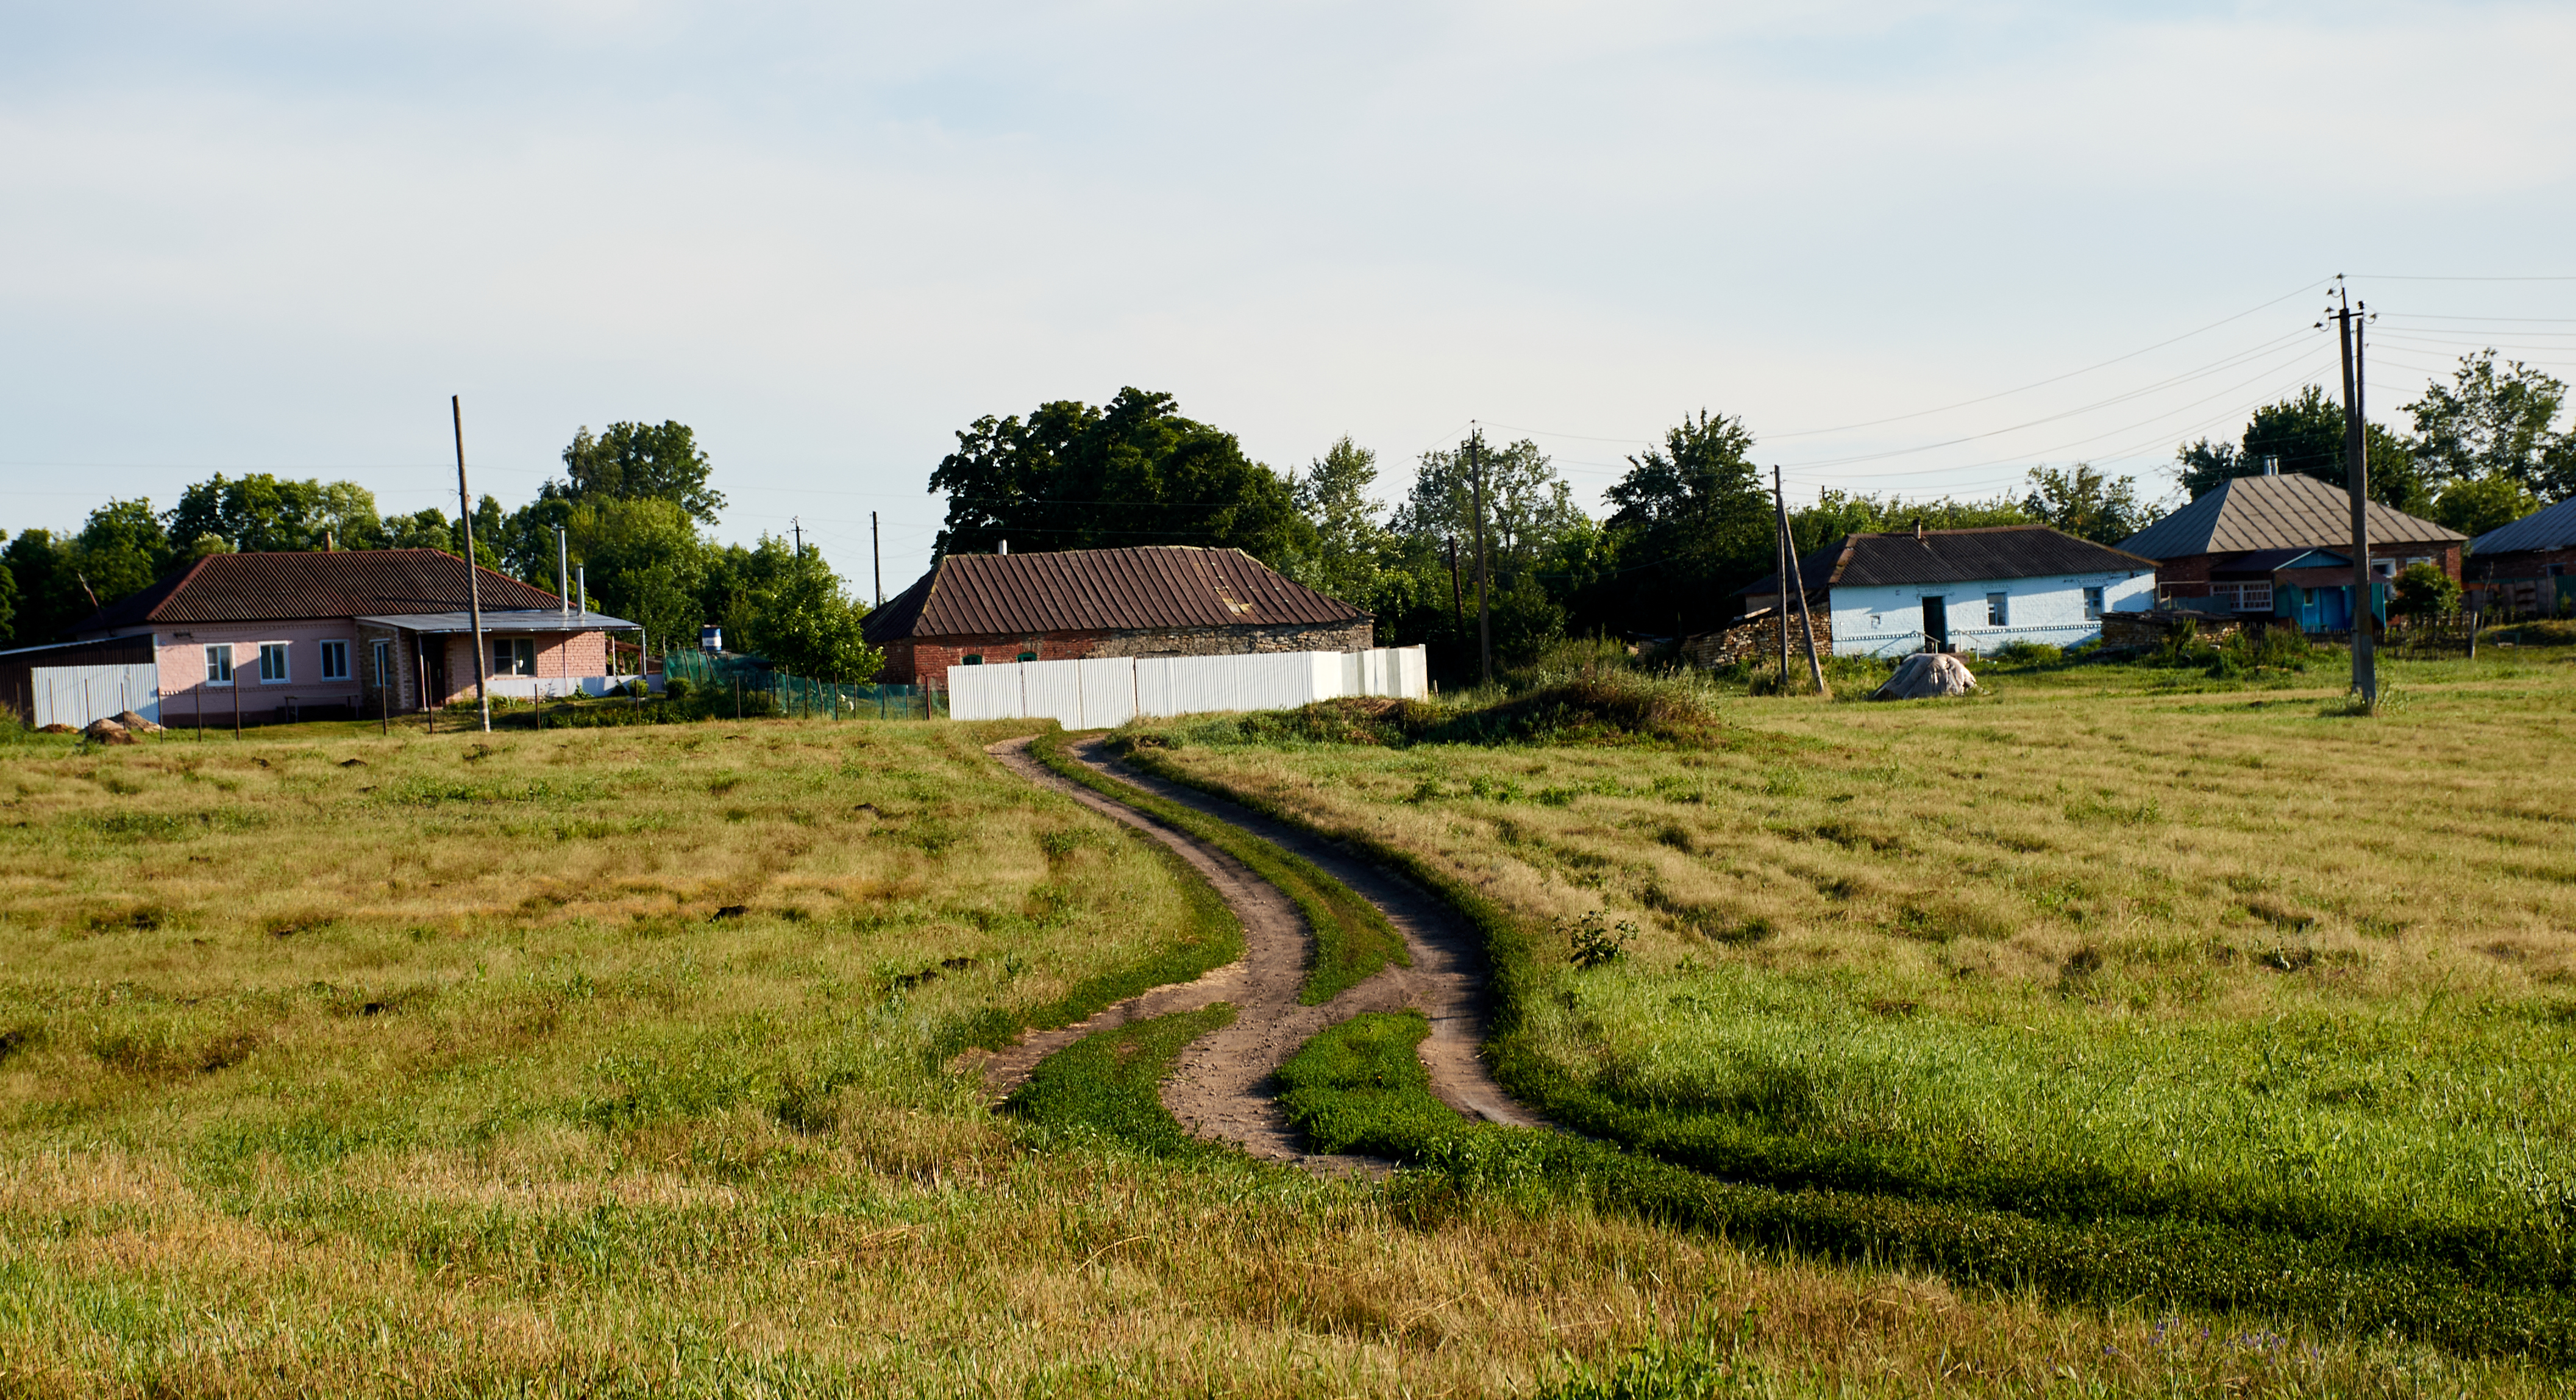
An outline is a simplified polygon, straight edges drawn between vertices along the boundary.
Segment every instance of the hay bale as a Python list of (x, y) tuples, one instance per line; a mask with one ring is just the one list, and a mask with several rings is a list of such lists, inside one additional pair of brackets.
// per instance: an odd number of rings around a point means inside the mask
[(138, 734), (149, 734), (166, 732), (163, 726), (129, 709), (113, 717), (125, 729)]
[(1874, 700), (1893, 700), (1965, 695), (1977, 688), (1973, 676), (1958, 656), (1944, 653), (1919, 653), (1906, 658), (1887, 682), (1870, 697)]
[(101, 718), (93, 721), (81, 731), (85, 738), (103, 741), (109, 734), (128, 734), (126, 727), (114, 718)]

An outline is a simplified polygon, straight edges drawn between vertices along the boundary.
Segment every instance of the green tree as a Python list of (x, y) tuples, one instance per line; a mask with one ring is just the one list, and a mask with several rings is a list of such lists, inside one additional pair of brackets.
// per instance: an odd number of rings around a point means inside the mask
[(2539, 510), (2541, 502), (2523, 483), (2509, 475), (2497, 474), (2452, 483), (2443, 489), (2433, 510), (2434, 520), (2473, 538)]
[(576, 502), (566, 519), (569, 551), (574, 562), (584, 566), (593, 609), (634, 621), (644, 628), (650, 645), (692, 643), (705, 612), (701, 598), (707, 582), (708, 549), (691, 516), (676, 502), (659, 498), (623, 499), (602, 497)]
[[(0, 565), (0, 647), (14, 644), (17, 594), (16, 576), (13, 569)], [(6, 531), (0, 531), (0, 559), (5, 559)]]
[[(2002, 497), (1983, 501), (1952, 498), (1906, 501), (1892, 494), (1847, 493), (1829, 488), (1823, 491), (1817, 504), (1791, 511), (1791, 534), (1801, 555), (1848, 534), (1905, 532), (1919, 525), (1926, 529), (1960, 529), (2032, 523), (2021, 502)], [(1760, 567), (1764, 574), (1777, 567), (1767, 556)]]
[(33, 646), (66, 639), (69, 628), (98, 608), (78, 580), (71, 541), (56, 539), (50, 531), (39, 528), (21, 531), (0, 553), (0, 561), (11, 573), (16, 606), (12, 642), (18, 646)]
[(615, 422), (595, 438), (584, 425), (562, 455), (568, 479), (546, 482), (540, 489), (540, 499), (661, 499), (671, 501), (699, 522), (712, 525), (728, 501), (710, 485), (711, 463), (689, 426), (668, 419), (659, 425)]
[(1604, 494), (1611, 511), (1606, 523), (1620, 560), (1628, 561), (1617, 606), (1630, 626), (1658, 632), (1691, 633), (1722, 624), (1732, 612), (1731, 591), (1768, 570), (1778, 532), (1774, 501), (1750, 455), (1755, 439), (1741, 419), (1702, 411), (1667, 432), (1662, 442), (1628, 458), (1629, 471)]
[[(1527, 439), (1500, 448), (1479, 444), (1477, 454), (1484, 481), (1489, 600), (1497, 657), (1507, 663), (1526, 659), (1563, 632), (1573, 618), (1567, 604), (1576, 580), (1563, 575), (1569, 545), (1580, 545), (1594, 530), (1546, 455)], [(1463, 583), (1466, 636), (1475, 636), (1475, 489), (1467, 443), (1454, 450), (1423, 453), (1411, 491), (1394, 516), (1393, 531), (1412, 541), (1414, 558), (1444, 561), (1454, 542)]]
[(2068, 534), (2112, 546), (2144, 529), (2155, 513), (2138, 500), (2134, 477), (2111, 479), (2085, 462), (2063, 470), (2044, 466), (2032, 468), (2028, 475), (2032, 490), (2020, 507), (2024, 514)]
[(2406, 406), (2415, 422), (2415, 449), (2433, 480), (2442, 485), (2498, 477), (2508, 478), (2535, 492), (2561, 490), (2560, 473), (2570, 447), (2565, 436), (2551, 427), (2566, 397), (2567, 386), (2553, 376), (2514, 360), (2498, 366), (2498, 351), (2487, 349), (2462, 357), (2451, 385), (2430, 384), (2422, 397)]
[(1342, 436), (1292, 487), (1293, 508), (1312, 526), (1311, 545), (1288, 560), (1284, 571), (1297, 580), (1352, 605), (1374, 612), (1385, 583), (1391, 534), (1377, 518), (1378, 507), (1370, 493), (1378, 477), (1375, 453)]
[(187, 487), (166, 521), (167, 538), (192, 541), (205, 534), (217, 535), (242, 552), (298, 552), (324, 549), (327, 544), (349, 549), (380, 547), (384, 533), (371, 492), (353, 482), (286, 479), (262, 472), (231, 479), (221, 474)]
[(453, 522), (439, 509), (432, 507), (411, 514), (386, 517), (383, 521), (383, 547), (395, 549), (438, 549), (453, 553), (457, 552), (456, 530)]
[(850, 599), (842, 581), (827, 567), (818, 551), (809, 550), (795, 560), (746, 621), (745, 635), (752, 649), (786, 672), (812, 679), (862, 685), (874, 679), (884, 664), (883, 652), (866, 644), (860, 628), (869, 608)]
[(80, 534), (70, 544), (71, 561), (76, 573), (103, 606), (146, 588), (171, 566), (171, 544), (160, 520), (148, 500), (112, 500), (91, 512)]
[[(2342, 407), (2328, 400), (2320, 386), (2308, 385), (2296, 395), (2255, 411), (2241, 437), (2241, 446), (2200, 440), (2176, 450), (2184, 493), (2193, 500), (2233, 477), (2265, 474), (2269, 462), (2278, 472), (2308, 475), (2341, 489), (2347, 481), (2345, 417)], [(2408, 443), (2381, 425), (2371, 424), (2365, 429), (2370, 497), (2378, 502), (2418, 514), (2429, 508), (2428, 485)]]
[(2461, 586), (2437, 565), (2419, 563), (2408, 567), (2399, 574), (2394, 582), (2394, 610), (2402, 614), (2423, 618), (2447, 616), (2457, 611), (2462, 592)]
[(1026, 550), (1063, 550), (1163, 544), (1239, 548), (1275, 567), (1312, 548), (1312, 529), (1298, 513), (1289, 481), (1246, 457), (1234, 435), (1180, 416), (1173, 396), (1128, 387), (1099, 409), (1073, 400), (1043, 404), (1025, 419), (984, 417), (956, 434), (958, 447), (932, 471), (928, 489), (949, 495), (946, 523), (934, 547), (939, 554), (994, 552), (1006, 540)]

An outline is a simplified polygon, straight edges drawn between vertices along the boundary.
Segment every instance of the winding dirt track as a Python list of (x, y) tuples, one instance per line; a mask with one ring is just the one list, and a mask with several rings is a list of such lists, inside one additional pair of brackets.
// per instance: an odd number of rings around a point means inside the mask
[(1477, 1053), (1486, 1011), (1485, 968), (1471, 930), (1434, 896), (1337, 845), (1234, 804), (1104, 760), (1097, 739), (1073, 744), (1071, 755), (1092, 768), (1271, 841), (1313, 862), (1382, 910), (1407, 943), (1413, 966), (1388, 968), (1318, 1007), (1298, 1003), (1312, 936), (1293, 901), (1230, 856), (1156, 819), (1056, 776), (1028, 754), (1029, 739), (994, 744), (990, 750), (1007, 768), (1160, 840), (1207, 877), (1245, 926), (1246, 955), (1191, 982), (1161, 987), (1119, 1003), (1074, 1026), (1030, 1034), (985, 1062), (984, 1073), (995, 1098), (1007, 1095), (1045, 1056), (1096, 1031), (1226, 1001), (1237, 1009), (1235, 1022), (1186, 1046), (1161, 1094), (1167, 1107), (1193, 1135), (1238, 1146), (1252, 1156), (1334, 1174), (1381, 1172), (1387, 1165), (1375, 1159), (1306, 1153), (1274, 1098), (1270, 1077), (1287, 1058), (1320, 1030), (1363, 1012), (1419, 1009), (1431, 1024), (1419, 1051), (1435, 1095), (1465, 1116), (1498, 1123), (1533, 1126), (1542, 1122), (1504, 1095)]

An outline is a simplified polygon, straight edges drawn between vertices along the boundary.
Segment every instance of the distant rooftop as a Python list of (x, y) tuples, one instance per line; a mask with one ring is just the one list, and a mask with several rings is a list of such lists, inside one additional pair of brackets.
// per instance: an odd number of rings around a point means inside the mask
[(1285, 577), (1240, 551), (1176, 545), (1009, 555), (950, 555), (908, 589), (867, 616), (863, 632), (870, 643), (939, 636), (1023, 636), (1062, 631), (1140, 630), (1207, 626), (1357, 623), (1370, 615)]
[[(217, 623), (459, 611), (468, 607), (468, 574), (463, 559), (436, 549), (215, 554), (164, 576), (146, 589), (112, 604), (73, 627), (76, 633), (88, 634), (148, 623)], [(479, 570), (481, 602), (485, 609), (559, 609), (559, 596), (486, 568)]]
[[(2120, 544), (2123, 551), (2157, 560), (2260, 550), (2350, 546), (2352, 535), (2349, 493), (2309, 475), (2235, 476)], [(2376, 544), (2461, 542), (2464, 536), (2439, 524), (2372, 501), (2366, 508), (2369, 537)]]

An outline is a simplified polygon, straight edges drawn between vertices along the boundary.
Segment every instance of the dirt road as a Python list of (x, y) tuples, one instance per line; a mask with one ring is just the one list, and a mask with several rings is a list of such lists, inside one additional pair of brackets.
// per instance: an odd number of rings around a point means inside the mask
[(1162, 1099), (1185, 1128), (1201, 1138), (1237, 1145), (1252, 1156), (1335, 1173), (1384, 1171), (1382, 1161), (1305, 1153), (1272, 1094), (1270, 1077), (1291, 1054), (1322, 1029), (1363, 1012), (1417, 1009), (1432, 1025), (1419, 1051), (1435, 1094), (1467, 1117), (1528, 1126), (1540, 1122), (1504, 1095), (1476, 1052), (1487, 1007), (1483, 961), (1470, 930), (1434, 896), (1332, 844), (1217, 798), (1105, 761), (1095, 739), (1071, 746), (1073, 757), (1102, 772), (1250, 832), (1306, 858), (1380, 908), (1406, 940), (1414, 965), (1387, 969), (1318, 1007), (1298, 1003), (1312, 936), (1294, 902), (1231, 857), (1152, 817), (1061, 778), (1037, 763), (1023, 738), (990, 749), (1008, 768), (1161, 840), (1204, 874), (1242, 921), (1247, 939), (1245, 957), (1185, 984), (1162, 987), (1110, 1007), (1080, 1024), (1031, 1034), (985, 1063), (987, 1082), (997, 1097), (1008, 1093), (1048, 1054), (1098, 1030), (1227, 1001), (1236, 1008), (1235, 1023), (1191, 1043), (1179, 1057)]

